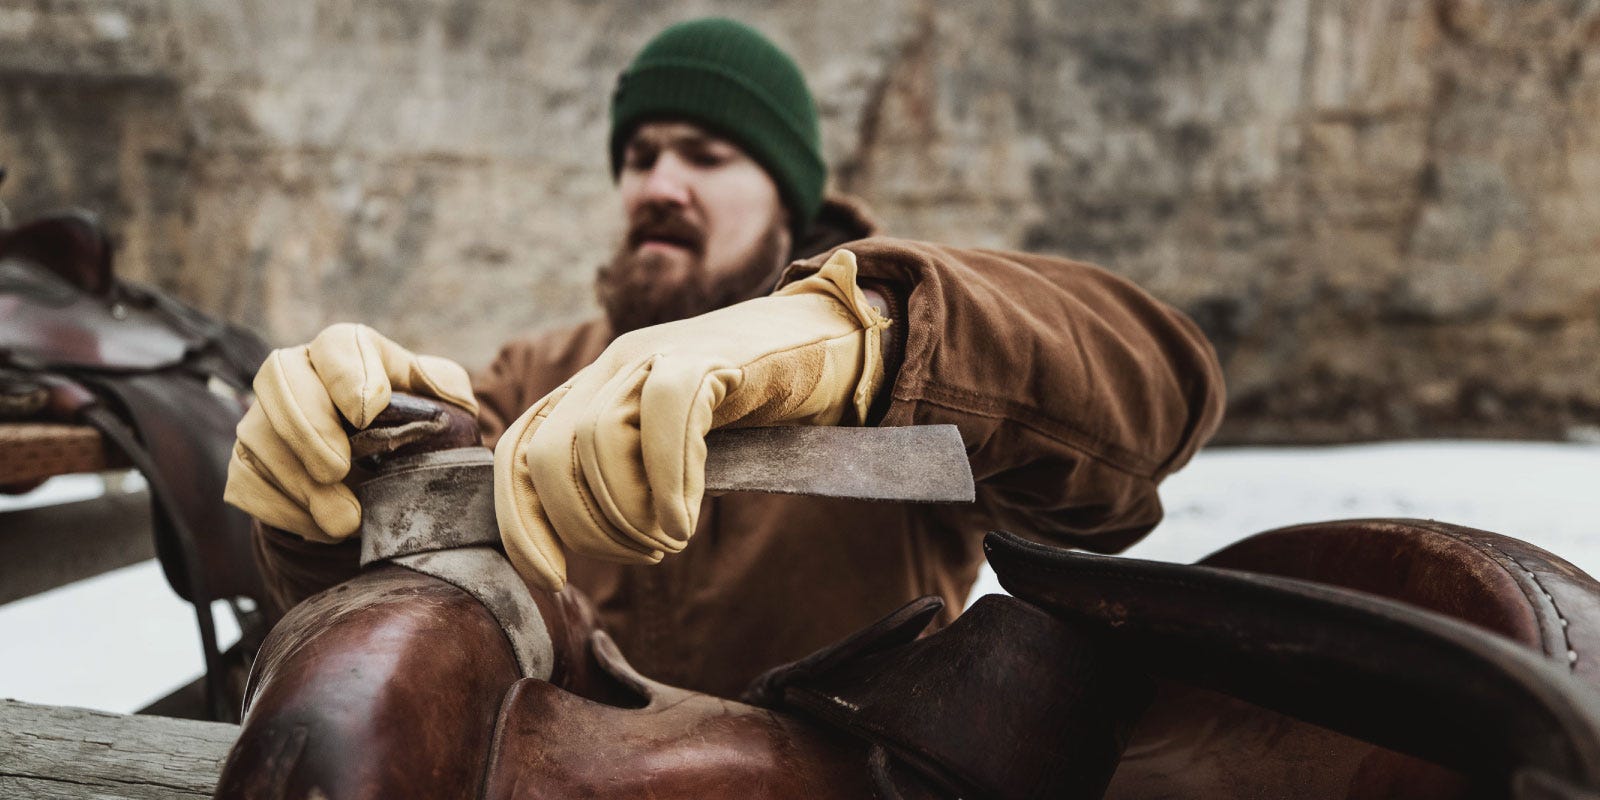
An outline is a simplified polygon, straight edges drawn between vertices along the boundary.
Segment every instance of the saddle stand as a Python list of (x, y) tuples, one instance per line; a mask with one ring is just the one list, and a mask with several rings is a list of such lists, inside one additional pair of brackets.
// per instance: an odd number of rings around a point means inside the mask
[[(246, 662), (264, 634), (259, 608), (264, 595), (250, 546), (248, 517), (220, 501), (235, 427), (246, 407), (249, 383), (268, 350), (261, 340), (245, 330), (213, 320), (157, 290), (121, 280), (112, 273), (112, 246), (98, 222), (86, 213), (52, 216), (0, 234), (0, 370), (8, 387), (31, 386), (49, 396), (33, 408), (28, 419), (92, 424), (148, 481), (154, 509), (155, 550), (170, 586), (194, 608), (206, 663), (204, 716), (219, 720), (237, 719), (237, 693), (227, 687), (228, 660), (218, 647), (211, 606), (214, 600), (228, 600), (241, 623), (242, 639), (231, 655), (236, 663)], [(159, 710), (170, 716), (195, 712), (169, 704)]]

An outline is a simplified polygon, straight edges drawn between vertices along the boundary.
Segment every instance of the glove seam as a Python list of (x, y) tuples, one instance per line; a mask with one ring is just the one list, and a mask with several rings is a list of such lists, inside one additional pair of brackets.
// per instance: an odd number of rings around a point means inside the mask
[[(578, 446), (579, 436), (574, 435), (572, 461), (575, 469), (585, 479), (580, 485), (589, 487), (589, 493), (584, 495), (586, 500), (592, 495), (600, 513), (608, 520), (613, 528), (633, 544), (665, 552), (680, 552), (685, 544), (674, 540), (669, 544), (645, 531), (626, 517), (616, 499), (617, 494), (605, 480), (605, 474), (597, 468), (595, 472), (597, 480), (589, 480)], [(660, 354), (651, 354), (640, 361), (629, 371), (624, 380), (607, 381), (607, 387), (615, 383), (619, 390), (603, 396), (598, 393), (590, 401), (601, 408), (615, 407), (617, 397), (636, 386), (641, 389), (648, 380), (657, 360), (664, 357)], [(604, 505), (617, 509), (620, 522), (605, 511)], [(604, 499), (596, 489), (597, 485), (604, 493)], [(641, 373), (645, 377), (636, 380)], [(614, 540), (618, 537), (608, 533)], [(642, 439), (640, 452), (642, 460)]]
[[(269, 360), (277, 362), (272, 374), (272, 382), (276, 384), (274, 394), (291, 399), (289, 403), (268, 403), (262, 407), (274, 432), (281, 429), (274, 418), (273, 410), (289, 415), (293, 424), (288, 428), (310, 431), (321, 451), (317, 456), (323, 461), (343, 461), (339, 457), (339, 451), (317, 426), (313, 424), (302, 408), (293, 400), (296, 396), (288, 379), (288, 369), (282, 365), (285, 352), (294, 352), (305, 359), (306, 368), (316, 375), (315, 366), (311, 359), (309, 347), (302, 346), (287, 351), (279, 350), (269, 355)], [(329, 407), (334, 406), (330, 397)], [(307, 464), (308, 475), (312, 472)], [(344, 471), (348, 472), (347, 462)]]
[[(575, 492), (584, 507), (584, 511), (599, 532), (614, 543), (626, 550), (648, 557), (649, 553), (641, 552), (637, 546), (639, 543), (622, 533), (625, 540), (618, 537), (620, 530), (608, 522), (602, 520), (603, 512), (596, 508), (594, 502), (586, 488), (589, 482), (581, 475), (582, 469), (577, 450), (577, 439), (573, 436), (569, 458), (573, 472), (568, 476), (572, 483), (579, 490)], [(557, 528), (558, 537), (560, 532)]]
[[(371, 384), (371, 373), (368, 367), (369, 342), (367, 337), (363, 335), (365, 326), (357, 324), (354, 335), (361, 372), (361, 377), (356, 396), (359, 420), (353, 420), (352, 424), (359, 429), (365, 429), (370, 422), (367, 416), (367, 398), (368, 388)], [(378, 355), (379, 363), (383, 363), (381, 353)]]

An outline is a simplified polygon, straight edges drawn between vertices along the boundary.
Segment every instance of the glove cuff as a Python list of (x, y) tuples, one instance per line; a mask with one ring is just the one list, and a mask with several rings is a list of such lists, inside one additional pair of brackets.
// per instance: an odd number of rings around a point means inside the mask
[(773, 294), (786, 295), (806, 293), (826, 294), (835, 298), (862, 328), (862, 367), (853, 389), (849, 404), (854, 412), (853, 424), (864, 424), (885, 379), (886, 370), (883, 349), (883, 334), (892, 322), (871, 305), (858, 285), (858, 265), (855, 253), (841, 248), (833, 253), (816, 274), (781, 288)]

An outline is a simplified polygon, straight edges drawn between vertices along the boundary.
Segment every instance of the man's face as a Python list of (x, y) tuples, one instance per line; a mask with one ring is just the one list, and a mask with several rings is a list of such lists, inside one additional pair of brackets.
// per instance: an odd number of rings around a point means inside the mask
[(763, 168), (733, 144), (686, 122), (659, 122), (640, 125), (626, 145), (618, 186), (629, 227), (616, 255), (597, 277), (598, 294), (617, 332), (695, 315), (758, 295), (769, 290), (791, 246), (787, 217), (774, 183)]

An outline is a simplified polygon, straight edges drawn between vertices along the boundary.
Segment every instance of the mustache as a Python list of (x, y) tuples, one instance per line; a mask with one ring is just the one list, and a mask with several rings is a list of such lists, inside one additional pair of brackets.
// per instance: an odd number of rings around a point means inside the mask
[(700, 314), (771, 291), (784, 264), (788, 246), (787, 221), (781, 217), (772, 221), (766, 234), (733, 273), (714, 278), (707, 274), (700, 258), (688, 259), (686, 264), (675, 264), (663, 254), (648, 252), (641, 254), (626, 239), (620, 243), (610, 262), (601, 266), (596, 275), (596, 296), (617, 335), (633, 330)]
[(648, 205), (641, 208), (630, 223), (626, 237), (627, 248), (632, 250), (648, 240), (665, 241), (685, 247), (696, 253), (703, 251), (706, 235), (704, 230), (690, 221), (673, 206)]

